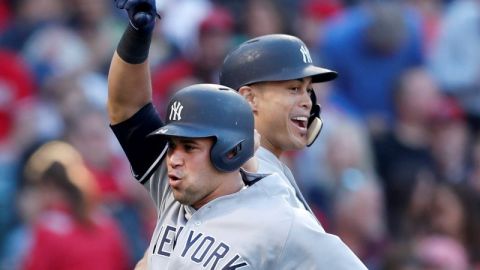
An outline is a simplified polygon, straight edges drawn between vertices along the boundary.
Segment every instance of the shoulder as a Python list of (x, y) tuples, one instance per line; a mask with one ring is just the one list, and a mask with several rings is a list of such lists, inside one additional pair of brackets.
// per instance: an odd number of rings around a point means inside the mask
[[(263, 177), (241, 192), (235, 201), (235, 204), (231, 206), (238, 209), (238, 204), (242, 205), (241, 210), (252, 213), (256, 213), (263, 222), (268, 223), (267, 227), (273, 224), (278, 224), (281, 219), (284, 223), (281, 225), (290, 224), (294, 217), (293, 209), (276, 191), (272, 191), (271, 188), (275, 188), (274, 184), (267, 183), (266, 181), (276, 181), (279, 175), (273, 174), (263, 176)], [(255, 222), (260, 223), (257, 219)], [(285, 223), (288, 219), (290, 222)]]
[(266, 195), (273, 196), (286, 192), (289, 194), (295, 193), (295, 191), (283, 174), (275, 172), (272, 172), (268, 174), (263, 174), (263, 177), (255, 183), (256, 186), (264, 191)]
[(293, 209), (293, 219), (290, 230), (280, 261), (284, 264), (300, 265), (302, 268), (351, 269), (367, 269), (358, 258), (343, 242), (338, 236), (327, 233), (321, 227), (306, 210), (298, 209)]
[(258, 167), (257, 172), (261, 174), (271, 174), (275, 173), (278, 174), (278, 177), (286, 177), (279, 160), (275, 158), (273, 158), (267, 155), (265, 155), (259, 154), (261, 155), (256, 155), (258, 162)]

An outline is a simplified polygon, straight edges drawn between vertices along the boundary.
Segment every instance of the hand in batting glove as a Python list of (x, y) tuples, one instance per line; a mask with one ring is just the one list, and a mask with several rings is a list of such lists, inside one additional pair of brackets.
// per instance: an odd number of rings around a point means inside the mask
[(157, 15), (155, 3), (155, 0), (114, 0), (117, 8), (126, 10), (131, 24), (136, 30), (147, 31), (153, 30), (155, 23), (155, 19)]

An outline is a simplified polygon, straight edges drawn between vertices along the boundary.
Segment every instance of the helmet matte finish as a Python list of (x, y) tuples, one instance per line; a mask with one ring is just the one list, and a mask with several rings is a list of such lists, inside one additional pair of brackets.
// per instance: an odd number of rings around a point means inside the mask
[(202, 138), (213, 137), (215, 141), (210, 152), (210, 158), (213, 165), (220, 171), (228, 172), (236, 170), (254, 155), (254, 121), (253, 114), (249, 105), (245, 99), (234, 90), (220, 85), (210, 84), (197, 84), (182, 89), (175, 93), (169, 103), (167, 113), (166, 125), (160, 128), (150, 135), (170, 136), (192, 138)]
[(237, 90), (242, 86), (260, 82), (292, 80), (307, 77), (312, 77), (312, 83), (331, 81), (337, 77), (337, 73), (333, 71), (323, 68), (314, 65), (307, 47), (301, 40), (293, 36), (282, 34), (273, 34), (258, 37), (247, 41), (243, 43), (237, 48), (228, 54), (223, 63), (220, 75), (220, 84), (230, 87)]

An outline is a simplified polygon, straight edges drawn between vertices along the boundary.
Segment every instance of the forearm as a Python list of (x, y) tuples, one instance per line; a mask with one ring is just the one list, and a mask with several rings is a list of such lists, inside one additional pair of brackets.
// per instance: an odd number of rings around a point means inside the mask
[(113, 56), (108, 77), (108, 109), (111, 123), (114, 124), (124, 121), (130, 117), (146, 104), (151, 101), (151, 81), (148, 60), (148, 56), (155, 22), (154, 3), (138, 0), (129, 2), (121, 3), (120, 7), (124, 7), (128, 10), (130, 21), (121, 39)]
[(148, 61), (138, 64), (132, 64), (125, 62), (116, 51), (112, 59), (108, 79), (108, 111), (111, 123), (112, 124), (116, 124), (129, 118), (147, 103), (151, 101), (151, 81)]

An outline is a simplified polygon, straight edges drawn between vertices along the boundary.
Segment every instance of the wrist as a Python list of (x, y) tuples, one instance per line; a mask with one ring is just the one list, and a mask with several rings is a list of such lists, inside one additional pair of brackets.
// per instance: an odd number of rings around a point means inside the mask
[(153, 27), (149, 28), (137, 28), (130, 22), (126, 29), (117, 47), (117, 54), (126, 62), (132, 64), (139, 64), (144, 62), (148, 57), (152, 36), (153, 31)]

